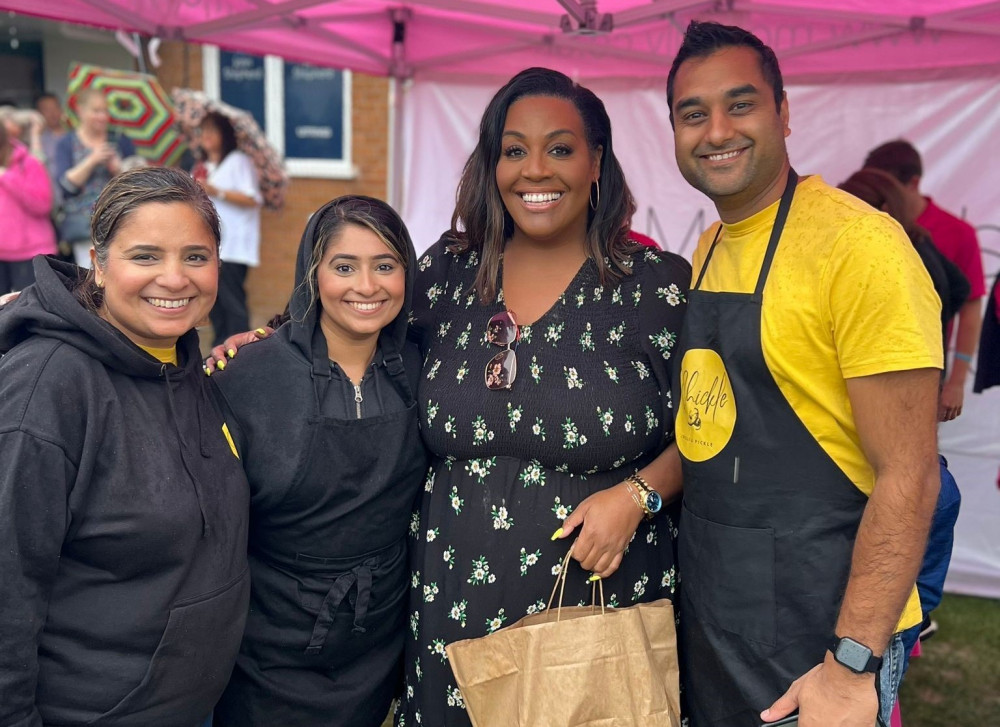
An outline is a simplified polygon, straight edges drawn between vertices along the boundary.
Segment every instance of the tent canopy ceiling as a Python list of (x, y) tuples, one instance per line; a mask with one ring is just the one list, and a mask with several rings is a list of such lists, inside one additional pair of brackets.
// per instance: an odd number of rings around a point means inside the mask
[(529, 65), (548, 65), (578, 78), (664, 78), (689, 19), (711, 20), (748, 27), (776, 50), (787, 77), (802, 80), (863, 75), (911, 76), (1000, 70), (1000, 2), (977, 0), (827, 0), (407, 0), (392, 2), (373, 0), (45, 0), (0, 0), (0, 9), (53, 19), (140, 32), (163, 38), (215, 44), (232, 50), (281, 56), (287, 59), (398, 77), (455, 75), (505, 77)]

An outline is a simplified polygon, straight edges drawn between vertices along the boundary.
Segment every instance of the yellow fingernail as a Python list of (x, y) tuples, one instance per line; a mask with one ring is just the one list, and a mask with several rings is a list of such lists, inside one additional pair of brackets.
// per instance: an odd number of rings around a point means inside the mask
[(598, 574), (593, 574), (588, 578), (588, 582), (595, 582), (601, 580), (601, 576), (597, 575)]
[(551, 537), (552, 542), (553, 541), (559, 538), (563, 533), (563, 528), (558, 528)]
[(224, 370), (226, 363), (224, 360), (221, 360), (216, 363), (216, 368), (219, 370)]
[(259, 328), (254, 331), (257, 335), (262, 336), (266, 335), (266, 330), (263, 328)]
[(236, 354), (236, 353), (235, 349), (227, 349), (227, 354), (229, 358), (233, 358)]
[(207, 376), (211, 376), (212, 371), (206, 365), (203, 369), (206, 375)]

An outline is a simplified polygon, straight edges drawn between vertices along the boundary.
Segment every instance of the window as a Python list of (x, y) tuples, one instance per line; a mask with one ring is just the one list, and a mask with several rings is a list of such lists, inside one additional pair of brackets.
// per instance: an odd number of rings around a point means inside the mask
[(285, 61), (272, 55), (263, 57), (221, 50), (214, 46), (203, 46), (203, 66), (204, 88), (207, 95), (250, 112), (264, 131), (269, 141), (284, 157), (289, 176), (342, 179), (356, 177), (356, 171), (351, 161), (351, 72)]

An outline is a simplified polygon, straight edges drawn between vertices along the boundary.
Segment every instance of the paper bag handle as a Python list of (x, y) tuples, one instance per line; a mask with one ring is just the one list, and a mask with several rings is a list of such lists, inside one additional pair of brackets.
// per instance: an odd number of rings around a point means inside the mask
[[(561, 618), (561, 610), (563, 602), (565, 586), (569, 563), (575, 543), (575, 540), (568, 550), (561, 563), (560, 571), (556, 578), (546, 609), (550, 611), (557, 589), (559, 592), (559, 600), (557, 606), (557, 623)], [(597, 591), (600, 590), (600, 596), (601, 614), (604, 615), (605, 611), (605, 600), (602, 580), (598, 580), (592, 584), (592, 608), (596, 613), (597, 597)]]

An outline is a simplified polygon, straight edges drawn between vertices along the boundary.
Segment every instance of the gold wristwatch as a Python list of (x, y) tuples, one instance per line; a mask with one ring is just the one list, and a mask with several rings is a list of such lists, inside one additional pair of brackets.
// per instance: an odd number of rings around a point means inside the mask
[(637, 474), (632, 474), (625, 478), (634, 486), (639, 494), (639, 503), (643, 510), (646, 520), (652, 519), (662, 508), (662, 498), (659, 493), (652, 489), (645, 481), (642, 477)]

